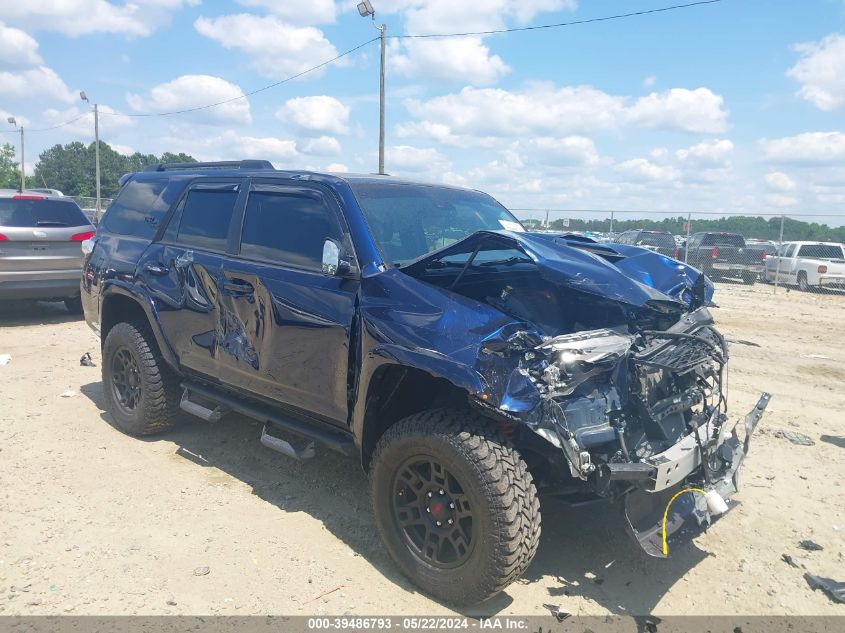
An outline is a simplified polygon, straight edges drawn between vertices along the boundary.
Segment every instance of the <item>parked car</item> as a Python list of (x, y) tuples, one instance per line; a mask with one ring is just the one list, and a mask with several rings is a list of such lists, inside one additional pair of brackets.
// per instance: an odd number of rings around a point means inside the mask
[(786, 242), (780, 246), (776, 255), (766, 259), (763, 277), (764, 281), (772, 282), (776, 281), (786, 285), (796, 285), (803, 291), (822, 288), (845, 288), (845, 255), (842, 244), (827, 242)]
[(70, 312), (81, 313), (80, 286), (83, 256), (81, 242), (92, 237), (95, 229), (74, 201), (68, 197), (47, 195), (29, 191), (0, 190), (0, 300), (23, 299), (62, 300)]
[(769, 257), (773, 256), (777, 253), (778, 245), (777, 243), (769, 240), (747, 239), (746, 242), (746, 246), (751, 249), (758, 250), (765, 254), (761, 256), (764, 262)]
[(711, 279), (726, 277), (737, 278), (750, 285), (755, 283), (758, 275), (762, 273), (766, 249), (747, 246), (743, 237), (739, 234), (724, 232), (699, 232), (691, 235), (678, 257), (690, 265), (702, 271)]
[(677, 259), (679, 251), (672, 234), (668, 232), (638, 229), (625, 231), (617, 236), (614, 241), (623, 244), (639, 246), (659, 253)]
[[(723, 381), (728, 352), (708, 310), (714, 286), (698, 271), (641, 248), (549, 233), (528, 233), (508, 210), (483, 192), (385, 177), (277, 171), (264, 161), (160, 166), (127, 176), (87, 251), (83, 287), (86, 321), (101, 335), (103, 395), (113, 423), (132, 436), (170, 430), (182, 410), (212, 422), (231, 411), (262, 421), (261, 443), (298, 460), (313, 457), (315, 443), (357, 458), (370, 475), (373, 519), (391, 557), (402, 571), (427, 593), (457, 604), (474, 603), (496, 594), (524, 572), (537, 551), (540, 531), (540, 492), (624, 504), (628, 527), (648, 554), (666, 556), (661, 526), (670, 539), (681, 538), (686, 520), (698, 527), (725, 510), (754, 429), (769, 400), (765, 393), (742, 425), (728, 423)], [(669, 523), (660, 523), (674, 497), (690, 485), (708, 493), (709, 508), (683, 493), (673, 505)]]

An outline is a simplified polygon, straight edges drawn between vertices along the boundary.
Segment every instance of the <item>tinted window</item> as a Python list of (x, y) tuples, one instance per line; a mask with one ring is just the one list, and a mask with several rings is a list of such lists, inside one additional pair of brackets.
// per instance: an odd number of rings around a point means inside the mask
[(709, 234), (704, 236), (702, 241), (702, 245), (709, 246), (716, 246), (737, 247), (741, 248), (745, 246), (744, 240), (741, 235), (727, 234)]
[(823, 259), (841, 259), (843, 255), (841, 247), (837, 245), (814, 244), (812, 245), (801, 245), (799, 252), (799, 257), (805, 257)]
[(122, 188), (114, 202), (110, 205), (103, 218), (101, 224), (107, 231), (123, 235), (132, 235), (148, 239), (154, 236), (163, 217), (184, 188), (184, 179), (157, 179), (155, 180), (131, 180)]
[(282, 194), (268, 191), (252, 191), (249, 197), (243, 223), (240, 251), (242, 256), (312, 269), (321, 269), (323, 245), (327, 238), (339, 238), (340, 232), (333, 212), (318, 196)]
[(638, 235), (636, 243), (638, 245), (651, 246), (661, 248), (675, 249), (675, 244), (674, 239), (671, 235), (660, 233), (643, 231)]
[(90, 222), (75, 202), (49, 199), (35, 200), (7, 198), (0, 198), (0, 226), (13, 227), (65, 227), (88, 226)]
[(209, 187), (199, 187), (191, 189), (188, 193), (182, 207), (177, 239), (180, 244), (206, 250), (225, 251), (229, 227), (238, 194), (236, 185), (218, 185)]

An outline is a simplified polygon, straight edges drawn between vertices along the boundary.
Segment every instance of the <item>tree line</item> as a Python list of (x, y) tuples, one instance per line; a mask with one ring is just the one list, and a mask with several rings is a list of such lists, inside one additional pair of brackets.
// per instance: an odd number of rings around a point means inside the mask
[[(781, 221), (780, 217), (767, 218), (750, 216), (728, 216), (717, 218), (698, 218), (692, 217), (690, 233), (705, 231), (720, 231), (736, 233), (748, 238), (777, 241), (779, 238)], [(784, 221), (783, 234), (784, 241), (828, 241), (845, 243), (845, 226), (835, 227), (813, 222), (807, 222), (786, 217)], [(682, 216), (664, 218), (659, 220), (647, 219), (614, 220), (612, 230), (616, 233), (636, 229), (666, 231), (675, 235), (685, 235), (687, 218)], [(570, 217), (568, 227), (564, 227), (564, 220), (560, 219), (550, 222), (550, 229), (561, 231), (586, 231), (606, 233), (610, 231), (610, 218), (585, 220)], [(525, 225), (540, 225), (540, 220), (527, 220)]]
[[(57, 144), (41, 153), (35, 166), (33, 175), (27, 174), (26, 187), (50, 188), (57, 189), (70, 196), (95, 196), (95, 143), (86, 144), (77, 141), (63, 145)], [(198, 162), (189, 154), (166, 152), (159, 156), (137, 152), (127, 156), (116, 151), (105, 142), (100, 141), (101, 197), (112, 198), (117, 194), (121, 175), (141, 170), (148, 165), (165, 162)], [(20, 165), (15, 160), (15, 147), (7, 143), (0, 148), (0, 188), (18, 188), (20, 184)]]

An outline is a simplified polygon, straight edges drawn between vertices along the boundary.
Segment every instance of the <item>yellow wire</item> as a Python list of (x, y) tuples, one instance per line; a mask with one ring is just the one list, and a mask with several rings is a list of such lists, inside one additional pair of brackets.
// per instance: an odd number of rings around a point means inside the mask
[(662, 540), (663, 554), (668, 557), (668, 547), (666, 529), (668, 514), (670, 507), (677, 497), (687, 492), (697, 492), (706, 495), (706, 491), (700, 488), (690, 487), (682, 490), (673, 495), (667, 504), (664, 513), (662, 523)]

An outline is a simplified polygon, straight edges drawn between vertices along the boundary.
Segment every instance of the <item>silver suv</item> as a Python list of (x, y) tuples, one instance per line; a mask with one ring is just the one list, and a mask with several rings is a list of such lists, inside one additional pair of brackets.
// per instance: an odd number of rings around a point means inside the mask
[(0, 300), (21, 299), (63, 300), (70, 312), (81, 313), (80, 286), (83, 255), (80, 243), (95, 236), (95, 228), (76, 203), (70, 198), (29, 191), (0, 190)]

